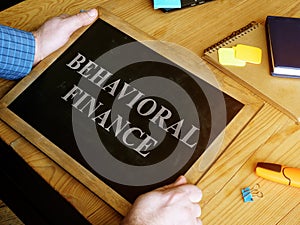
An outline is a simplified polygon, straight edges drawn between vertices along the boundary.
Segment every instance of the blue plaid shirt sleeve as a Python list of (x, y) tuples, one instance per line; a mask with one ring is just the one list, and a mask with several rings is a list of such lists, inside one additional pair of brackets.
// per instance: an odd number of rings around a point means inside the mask
[(11, 80), (19, 79), (27, 75), (31, 70), (33, 65), (35, 50), (35, 41), (34, 37), (32, 33), (1, 25), (0, 26), (0, 77)]

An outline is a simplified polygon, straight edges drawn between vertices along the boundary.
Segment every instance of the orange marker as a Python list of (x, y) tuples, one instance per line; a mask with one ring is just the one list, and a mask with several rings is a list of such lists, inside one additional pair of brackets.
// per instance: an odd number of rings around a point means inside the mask
[(292, 186), (296, 187), (300, 187), (300, 170), (299, 168), (295, 168), (284, 166), (277, 164), (270, 163), (258, 162), (256, 168), (256, 174), (261, 177), (275, 182)]

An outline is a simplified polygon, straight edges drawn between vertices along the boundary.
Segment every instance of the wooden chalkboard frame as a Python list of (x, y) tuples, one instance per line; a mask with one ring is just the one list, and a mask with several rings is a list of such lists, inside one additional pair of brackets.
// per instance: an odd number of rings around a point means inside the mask
[[(9, 124), (13, 128), (44, 153), (67, 171), (76, 178), (107, 203), (124, 216), (130, 208), (131, 204), (119, 194), (105, 183), (86, 169), (58, 147), (11, 111), (8, 106), (28, 87), (82, 34), (89, 28), (85, 27), (75, 32), (68, 44), (44, 60), (36, 66), (28, 76), (23, 79), (5, 96), (0, 100), (0, 118)], [(206, 151), (185, 174), (190, 183), (196, 184), (216, 159), (229, 145), (251, 119), (256, 112), (250, 104), (244, 104), (244, 106), (231, 122), (226, 127), (222, 134), (227, 133), (225, 138), (219, 136), (210, 146)], [(199, 66), (199, 61), (188, 55), (181, 52), (176, 54), (173, 49), (171, 50), (162, 43), (161, 45), (149, 46), (150, 48), (181, 66), (194, 74), (201, 74), (200, 78), (211, 84), (209, 75), (201, 70), (205, 64)], [(149, 40), (153, 40), (153, 38), (101, 8), (99, 11), (99, 18), (120, 30), (138, 41)], [(239, 101), (243, 102), (243, 97)]]

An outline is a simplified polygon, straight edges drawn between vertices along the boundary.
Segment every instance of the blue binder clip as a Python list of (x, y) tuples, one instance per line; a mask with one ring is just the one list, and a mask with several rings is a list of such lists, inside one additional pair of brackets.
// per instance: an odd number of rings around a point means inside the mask
[(242, 190), (242, 195), (244, 202), (251, 202), (255, 201), (253, 199), (254, 195), (256, 197), (262, 198), (263, 197), (263, 193), (260, 191), (259, 190), (260, 186), (261, 185), (257, 184), (252, 188), (247, 187), (243, 189)]
[(243, 189), (242, 190), (242, 195), (244, 202), (253, 202), (253, 197), (251, 191), (252, 190), (248, 187), (247, 187)]

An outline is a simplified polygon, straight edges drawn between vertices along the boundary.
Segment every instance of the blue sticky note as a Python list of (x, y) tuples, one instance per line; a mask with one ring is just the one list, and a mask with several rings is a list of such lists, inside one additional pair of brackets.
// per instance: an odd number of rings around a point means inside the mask
[(154, 0), (154, 9), (167, 8), (181, 8), (181, 0)]

